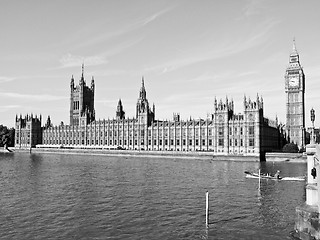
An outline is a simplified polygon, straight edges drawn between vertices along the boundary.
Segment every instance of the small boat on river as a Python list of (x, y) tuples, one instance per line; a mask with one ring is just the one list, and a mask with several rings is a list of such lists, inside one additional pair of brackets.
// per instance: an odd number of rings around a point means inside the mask
[(265, 179), (275, 180), (296, 181), (305, 181), (305, 177), (286, 177), (274, 176), (267, 174), (260, 174), (260, 176), (259, 177), (259, 173), (255, 173), (247, 171), (245, 171), (246, 177), (246, 178)]
[(277, 177), (267, 174), (260, 174), (260, 177), (258, 173), (248, 172), (250, 171), (245, 171), (246, 175), (246, 178), (257, 178), (266, 179), (279, 180), (283, 179), (279, 176)]

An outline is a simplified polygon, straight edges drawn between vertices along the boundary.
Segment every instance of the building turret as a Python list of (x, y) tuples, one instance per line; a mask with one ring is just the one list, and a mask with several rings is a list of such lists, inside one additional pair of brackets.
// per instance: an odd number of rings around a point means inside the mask
[(51, 121), (50, 114), (47, 119), (46, 123), (44, 127), (45, 129), (49, 128), (53, 126)]
[(125, 119), (125, 112), (124, 112), (121, 99), (119, 99), (116, 113), (116, 119), (119, 120)]
[(21, 114), (20, 117), (16, 117), (15, 130), (15, 147), (18, 148), (30, 148), (42, 143), (42, 136), (41, 121), (41, 117), (33, 116), (32, 112), (29, 116), (28, 114), (24, 117), (23, 118)]

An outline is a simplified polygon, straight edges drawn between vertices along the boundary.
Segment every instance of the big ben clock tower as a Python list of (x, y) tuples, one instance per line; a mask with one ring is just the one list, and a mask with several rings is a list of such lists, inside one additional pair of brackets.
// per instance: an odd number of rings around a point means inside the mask
[(305, 146), (305, 76), (299, 60), (299, 55), (296, 49), (295, 42), (293, 40), (293, 50), (290, 56), (289, 60), (289, 64), (286, 70), (285, 77), (286, 108), (286, 130), (289, 141), (297, 144), (300, 149)]

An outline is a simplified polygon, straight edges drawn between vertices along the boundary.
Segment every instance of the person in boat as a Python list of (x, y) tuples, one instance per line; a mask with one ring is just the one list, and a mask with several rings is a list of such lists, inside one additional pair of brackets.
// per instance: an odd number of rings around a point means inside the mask
[(281, 178), (280, 175), (280, 170), (277, 170), (277, 171), (274, 176), (275, 178), (280, 179)]

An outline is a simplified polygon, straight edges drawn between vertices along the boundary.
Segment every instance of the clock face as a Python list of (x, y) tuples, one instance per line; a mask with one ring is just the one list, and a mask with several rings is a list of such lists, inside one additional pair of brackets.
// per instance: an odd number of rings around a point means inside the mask
[(298, 87), (299, 85), (299, 81), (298, 77), (291, 77), (289, 80), (289, 86), (294, 87)]

